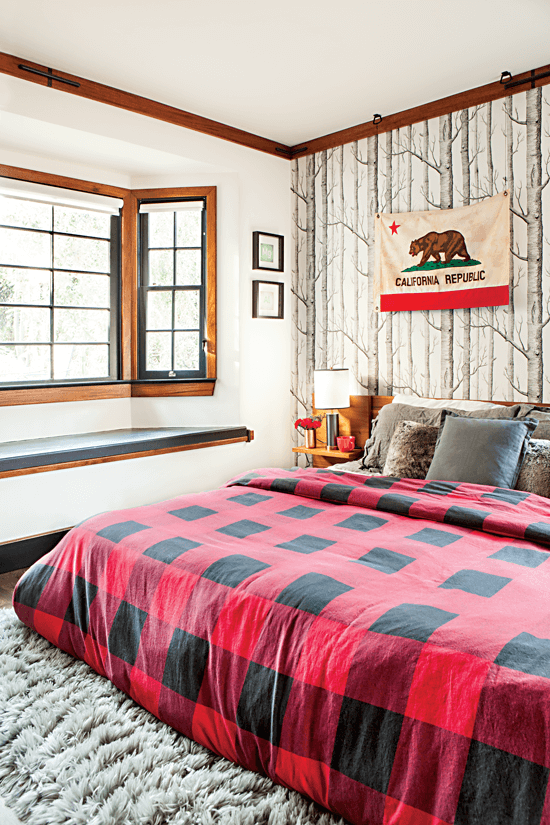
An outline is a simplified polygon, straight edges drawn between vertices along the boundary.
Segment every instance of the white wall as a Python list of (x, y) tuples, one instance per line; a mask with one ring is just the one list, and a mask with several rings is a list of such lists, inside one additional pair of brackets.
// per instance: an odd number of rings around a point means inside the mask
[[(95, 513), (170, 498), (183, 493), (216, 487), (240, 471), (260, 466), (290, 466), (289, 397), (290, 322), (289, 266), (290, 230), (289, 186), (290, 165), (287, 161), (176, 127), (5, 76), (0, 87), (0, 163), (137, 188), (173, 186), (214, 185), (218, 186), (218, 378), (213, 398), (124, 399), (0, 408), (0, 437), (1, 441), (128, 427), (245, 425), (256, 432), (251, 444), (237, 444), (36, 474), (0, 480), (0, 542), (70, 526)], [(254, 272), (251, 267), (252, 231), (257, 229), (286, 236), (286, 264), (284, 273)], [(251, 283), (254, 278), (285, 281), (285, 320), (251, 319)]]

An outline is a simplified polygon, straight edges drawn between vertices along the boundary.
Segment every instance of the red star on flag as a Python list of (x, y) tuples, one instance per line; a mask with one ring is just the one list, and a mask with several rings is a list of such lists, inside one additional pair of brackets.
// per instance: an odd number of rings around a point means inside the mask
[(388, 227), (392, 230), (392, 235), (397, 234), (397, 229), (402, 225), (397, 225), (394, 220), (393, 224)]

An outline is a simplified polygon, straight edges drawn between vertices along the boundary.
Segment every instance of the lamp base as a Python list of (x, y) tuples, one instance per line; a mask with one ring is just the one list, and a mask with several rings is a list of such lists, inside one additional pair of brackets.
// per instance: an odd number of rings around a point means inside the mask
[(336, 439), (339, 433), (339, 416), (338, 412), (326, 414), (326, 427), (327, 449), (332, 450), (336, 450), (337, 448)]

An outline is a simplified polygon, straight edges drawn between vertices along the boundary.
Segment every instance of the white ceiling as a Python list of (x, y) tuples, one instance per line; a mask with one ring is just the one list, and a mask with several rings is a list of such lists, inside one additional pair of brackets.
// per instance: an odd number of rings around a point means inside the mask
[(389, 114), (499, 79), (502, 69), (517, 73), (549, 63), (550, 0), (338, 0), (279, 0), (274, 4), (259, 0), (10, 0), (0, 0), (0, 50), (61, 70), (157, 100), (292, 145), (372, 119), (373, 113)]

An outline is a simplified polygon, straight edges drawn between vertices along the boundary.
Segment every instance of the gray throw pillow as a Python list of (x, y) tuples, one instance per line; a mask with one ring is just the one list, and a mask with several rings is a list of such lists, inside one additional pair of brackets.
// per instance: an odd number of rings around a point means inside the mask
[(439, 431), (438, 427), (411, 421), (402, 421), (396, 427), (390, 443), (384, 468), (383, 475), (404, 478), (424, 479), (432, 461)]
[(432, 479), (472, 483), (497, 487), (514, 488), (518, 478), (530, 438), (537, 425), (537, 421), (532, 419), (514, 420), (484, 420), (467, 418), (456, 415), (453, 411), (445, 410), (442, 415), (442, 421), (433, 460), (426, 477), (427, 481)]
[(375, 470), (381, 473), (384, 468), (391, 439), (397, 425), (404, 420), (440, 427), (442, 410), (425, 408), (393, 403), (383, 407), (372, 423), (371, 436), (365, 444), (365, 451), (363, 462), (365, 469)]
[(519, 490), (550, 498), (550, 440), (546, 440), (531, 438), (527, 450), (525, 457), (515, 488)]
[[(432, 426), (441, 426), (441, 417), (443, 410), (419, 407), (401, 404), (392, 403), (383, 407), (372, 423), (371, 436), (366, 443), (363, 464), (365, 468), (382, 473), (386, 461), (389, 445), (397, 424), (405, 420)], [(501, 406), (493, 409), (474, 411), (456, 411), (461, 417), (487, 419), (514, 419), (521, 408), (519, 404), (511, 406)]]
[(529, 404), (520, 404), (520, 410), (517, 417), (521, 419), (528, 417), (533, 418), (538, 420), (538, 424), (537, 428), (533, 434), (533, 438), (546, 440), (550, 439), (550, 408), (537, 408), (536, 406)]

